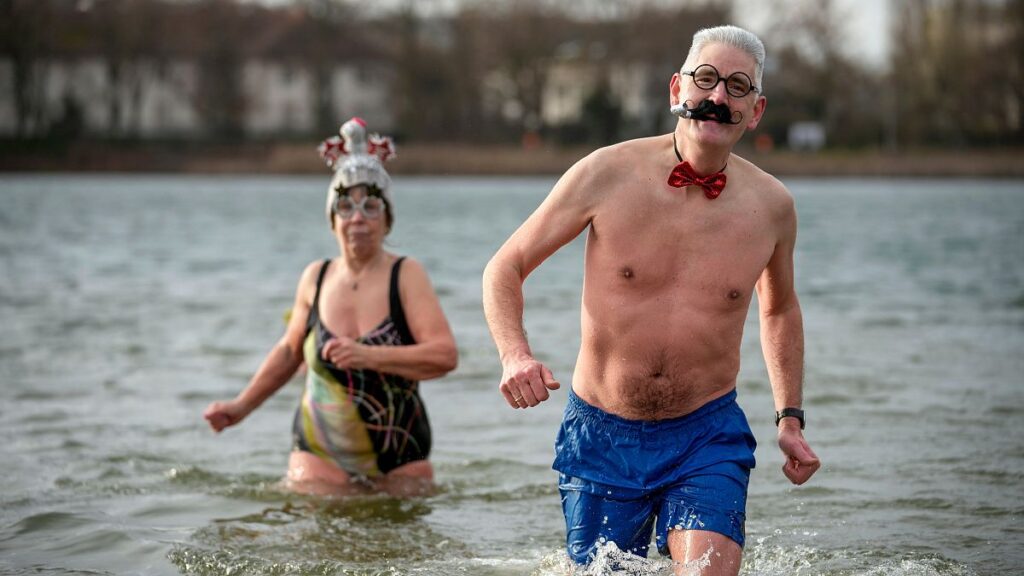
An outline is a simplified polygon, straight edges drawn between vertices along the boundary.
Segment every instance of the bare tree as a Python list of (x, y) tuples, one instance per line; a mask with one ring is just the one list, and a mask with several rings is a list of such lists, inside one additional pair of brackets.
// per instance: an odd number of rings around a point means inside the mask
[(762, 127), (779, 139), (784, 138), (789, 124), (798, 121), (817, 121), (823, 124), (830, 144), (844, 146), (878, 145), (883, 141), (884, 95), (874, 77), (843, 48), (861, 39), (851, 39), (843, 24), (851, 16), (832, 0), (812, 1), (802, 0), (794, 9), (776, 12), (770, 24), (767, 40), (772, 47), (771, 56), (774, 64), (766, 74), (765, 82), (772, 112)]
[(358, 35), (358, 23), (359, 17), (349, 4), (340, 0), (300, 0), (311, 22), (302, 39), (304, 44), (300, 49), (305, 61), (313, 70), (315, 88), (316, 126), (332, 126), (344, 120), (335, 116), (331, 82), (338, 49), (351, 45), (353, 40), (352, 36)]
[(894, 131), (899, 142), (907, 145), (936, 144), (959, 146), (1021, 142), (1022, 84), (1022, 0), (997, 3), (981, 0), (909, 0), (904, 3), (894, 26), (893, 74), (890, 81), (897, 95), (896, 116), (899, 126)]
[(14, 108), (17, 116), (16, 137), (25, 138), (42, 131), (48, 121), (42, 95), (41, 73), (44, 60), (50, 49), (45, 32), (53, 21), (53, 16), (48, 2), (33, 0), (0, 0), (0, 56), (10, 59), (12, 70)]
[(242, 46), (247, 40), (241, 29), (244, 24), (239, 17), (236, 4), (230, 0), (201, 0), (196, 14), (201, 20), (195, 23), (201, 27), (201, 38), (204, 42), (201, 50), (199, 91), (197, 106), (205, 122), (207, 134), (233, 139), (241, 138), (246, 104), (241, 89), (241, 67), (243, 63)]
[(996, 47), (997, 53), (1004, 55), (1008, 85), (1007, 101), (1009, 137), (1010, 143), (1018, 145), (1024, 144), (1024, 0), (1009, 0), (1004, 20), (1009, 23), (1010, 31), (1002, 45)]
[[(192, 99), (207, 137), (242, 137), (247, 104), (240, 72), (248, 59), (277, 62), (306, 70), (312, 79), (315, 126), (337, 123), (333, 85), (340, 62), (383, 69), (387, 74), (373, 82), (392, 82), (387, 101), (403, 137), (421, 140), (513, 141), (541, 127), (543, 100), (554, 67), (573, 45), (581, 48), (577, 81), (591, 83), (576, 135), (603, 124), (600, 140), (653, 133), (665, 129), (667, 77), (683, 63), (689, 38), (699, 28), (731, 20), (727, 0), (584, 0), (574, 4), (558, 0), (465, 0), (452, 11), (441, 10), (446, 3), (406, 1), (390, 11), (341, 0), (300, 0), (273, 5), (233, 0), (0, 0), (0, 55), (12, 73), (11, 103), (17, 114), (16, 135), (22, 138), (43, 136), (60, 118), (49, 118), (47, 107), (69, 95), (43, 93), (46, 62), (98, 59), (105, 65), (107, 93), (98, 97), (109, 119), (109, 132), (95, 136), (140, 137), (143, 84), (173, 61), (196, 63), (199, 70), (197, 87), (186, 77), (181, 94)], [(792, 9), (775, 12), (765, 39), (771, 48), (765, 82), (772, 111), (759, 128), (781, 139), (792, 121), (817, 120), (826, 125), (830, 145), (903, 147), (925, 144), (965, 145), (1022, 143), (1024, 95), (1024, 0), (906, 0), (892, 4), (891, 57), (887, 73), (863, 67), (846, 48), (859, 42), (843, 24), (851, 15), (834, 0), (795, 0)], [(626, 81), (645, 85), (621, 103), (614, 90)], [(95, 99), (86, 116), (95, 126)], [(304, 136), (285, 130), (276, 136)], [(623, 75), (622, 69), (645, 73)]]

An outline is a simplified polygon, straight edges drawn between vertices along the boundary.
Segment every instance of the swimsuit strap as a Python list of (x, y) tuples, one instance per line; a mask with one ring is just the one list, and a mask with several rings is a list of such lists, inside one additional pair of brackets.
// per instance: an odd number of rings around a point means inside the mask
[(311, 306), (307, 320), (306, 333), (308, 334), (311, 329), (316, 325), (319, 320), (318, 307), (318, 303), (322, 282), (331, 259), (324, 259), (317, 278), (315, 294)]
[(409, 345), (415, 343), (414, 339), (408, 326), (402, 305), (399, 287), (399, 277), (400, 265), (405, 258), (404, 256), (397, 259), (392, 268), (391, 274), (389, 295), (390, 317), (404, 344)]

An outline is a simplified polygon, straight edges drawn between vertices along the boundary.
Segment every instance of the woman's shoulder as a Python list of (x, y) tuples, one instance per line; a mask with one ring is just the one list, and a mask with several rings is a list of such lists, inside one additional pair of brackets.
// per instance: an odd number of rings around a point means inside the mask
[(415, 275), (426, 275), (426, 270), (422, 263), (414, 257), (405, 255), (393, 255), (392, 265), (394, 265), (401, 261), (399, 268), (403, 277), (410, 274)]
[(313, 261), (306, 265), (301, 274), (298, 284), (298, 289), (299, 293), (308, 295), (307, 300), (310, 300), (315, 289), (322, 272), (326, 270), (327, 265), (330, 263), (330, 259), (320, 259)]
[(311, 262), (306, 265), (301, 275), (301, 279), (305, 284), (305, 281), (311, 278), (315, 281), (315, 280), (326, 267), (330, 263), (331, 259), (319, 259)]
[(398, 256), (396, 260), (401, 259), (399, 283), (403, 288), (415, 288), (425, 286), (431, 285), (428, 272), (426, 268), (420, 261), (413, 257), (409, 256)]

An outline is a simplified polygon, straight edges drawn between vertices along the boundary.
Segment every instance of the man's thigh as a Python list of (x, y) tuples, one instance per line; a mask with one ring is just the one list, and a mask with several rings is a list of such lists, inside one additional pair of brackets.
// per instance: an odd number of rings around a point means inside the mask
[(736, 576), (740, 568), (742, 556), (742, 547), (730, 538), (720, 533), (700, 530), (671, 530), (668, 534), (667, 541), (673, 562), (674, 574), (678, 576)]
[(623, 498), (611, 488), (612, 496), (601, 490), (598, 484), (561, 474), (559, 484), (566, 523), (567, 554), (576, 564), (586, 564), (596, 556), (598, 546), (612, 541), (619, 549), (646, 558), (652, 533), (657, 502), (644, 495), (634, 499)]
[[(660, 551), (678, 561), (676, 550), (671, 549), (669, 537), (674, 534), (691, 532), (721, 535), (724, 540), (714, 539), (714, 541), (729, 542), (741, 551), (745, 541), (745, 512), (749, 472), (744, 466), (724, 461), (661, 491), (658, 502), (656, 542)], [(716, 546), (715, 554), (720, 552), (725, 546)], [(696, 559), (688, 556), (687, 561)]]

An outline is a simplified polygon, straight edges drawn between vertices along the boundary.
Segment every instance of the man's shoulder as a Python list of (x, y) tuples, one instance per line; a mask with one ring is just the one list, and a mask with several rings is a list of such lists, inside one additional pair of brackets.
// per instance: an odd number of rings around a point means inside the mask
[(554, 205), (578, 213), (587, 214), (587, 219), (605, 203), (628, 187), (638, 171), (642, 171), (645, 162), (643, 141), (651, 138), (627, 141), (599, 148), (591, 152), (579, 160), (563, 174), (552, 190), (549, 196)]
[(757, 190), (760, 195), (781, 201), (792, 201), (792, 196), (784, 184), (777, 178), (746, 159), (734, 153), (730, 162), (736, 167), (748, 187)]
[(647, 158), (661, 146), (663, 145), (664, 135), (659, 135), (628, 140), (602, 147), (595, 150), (582, 160), (592, 163), (599, 163), (603, 165), (633, 164), (636, 158)]
[(788, 189), (779, 179), (743, 158), (733, 154), (731, 161), (736, 168), (738, 178), (742, 178), (743, 187), (747, 192), (746, 196), (750, 202), (755, 202), (766, 209), (766, 213), (772, 215), (774, 220), (778, 222), (791, 222), (796, 214), (794, 198)]
[(594, 150), (579, 160), (567, 171), (562, 180), (570, 189), (580, 188), (588, 190), (590, 194), (599, 191), (608, 191), (617, 188), (616, 184), (621, 182), (642, 167), (645, 161), (649, 161), (653, 148), (652, 144), (658, 137), (630, 140), (602, 147)]

